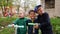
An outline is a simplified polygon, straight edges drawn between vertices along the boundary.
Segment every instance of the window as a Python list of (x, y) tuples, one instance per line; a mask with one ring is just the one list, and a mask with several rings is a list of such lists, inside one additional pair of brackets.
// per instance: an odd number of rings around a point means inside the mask
[(55, 8), (55, 0), (45, 0), (45, 8)]

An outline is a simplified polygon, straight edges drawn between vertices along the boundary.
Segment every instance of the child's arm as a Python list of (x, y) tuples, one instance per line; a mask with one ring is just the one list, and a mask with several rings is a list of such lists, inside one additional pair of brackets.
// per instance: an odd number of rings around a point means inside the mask
[(13, 21), (13, 24), (16, 25), (17, 24), (19, 19), (15, 19), (17, 20)]
[(18, 19), (14, 20), (16, 21), (13, 21), (12, 27), (14, 27), (14, 25), (16, 25), (18, 21)]

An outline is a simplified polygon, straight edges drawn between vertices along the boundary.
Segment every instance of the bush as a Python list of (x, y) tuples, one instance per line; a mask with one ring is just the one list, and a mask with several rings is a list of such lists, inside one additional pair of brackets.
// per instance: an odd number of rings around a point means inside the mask
[(7, 25), (12, 23), (16, 18), (10, 18), (6, 17), (4, 18), (0, 18), (0, 26), (5, 26), (3, 27), (7, 26)]
[(53, 27), (53, 30), (54, 34), (60, 34), (60, 18), (51, 18), (51, 23)]
[[(10, 24), (17, 18), (12, 18), (6, 17), (4, 18), (0, 18), (0, 27), (0, 34), (14, 34), (14, 28), (8, 28), (4, 26), (7, 26), (9, 24)], [(3, 28), (1, 28), (1, 27), (5, 27)]]

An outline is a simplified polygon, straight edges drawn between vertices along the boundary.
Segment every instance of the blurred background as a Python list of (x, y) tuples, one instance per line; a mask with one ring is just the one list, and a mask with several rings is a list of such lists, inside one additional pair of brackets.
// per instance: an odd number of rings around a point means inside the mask
[[(35, 6), (38, 5), (42, 5), (45, 11), (49, 14), (52, 26), (53, 26), (53, 33), (56, 34), (60, 34), (60, 9), (59, 11), (60, 7), (60, 0), (0, 0), (0, 34), (14, 34), (15, 32), (14, 33), (15, 29), (13, 28), (8, 28), (6, 27), (7, 25), (12, 23), (18, 16), (19, 10), (20, 7), (24, 9), (26, 12), (27, 14), (29, 10), (34, 9)], [(41, 34), (40, 29), (39, 31), (40, 33), (38, 34)]]

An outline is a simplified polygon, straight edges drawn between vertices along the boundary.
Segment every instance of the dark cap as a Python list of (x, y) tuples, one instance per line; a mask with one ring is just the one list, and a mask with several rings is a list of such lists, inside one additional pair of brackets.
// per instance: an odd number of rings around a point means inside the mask
[(43, 5), (38, 5), (34, 8), (34, 12), (38, 13), (37, 12), (38, 8), (42, 6)]

